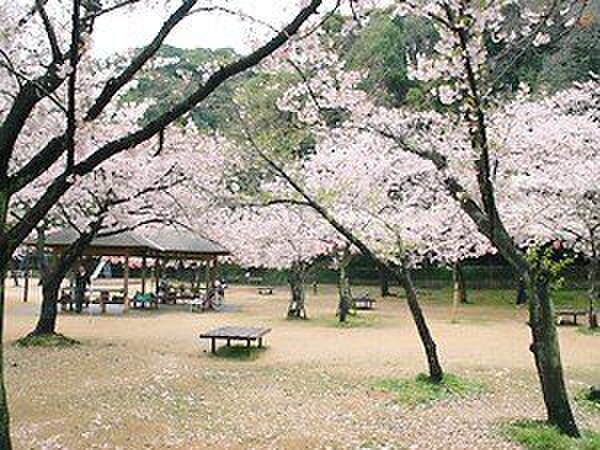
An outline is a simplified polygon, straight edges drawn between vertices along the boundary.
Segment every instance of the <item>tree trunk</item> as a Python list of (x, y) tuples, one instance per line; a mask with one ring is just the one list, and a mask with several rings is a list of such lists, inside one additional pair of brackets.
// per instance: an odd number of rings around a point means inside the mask
[(389, 276), (386, 270), (382, 270), (382, 268), (378, 269), (380, 282), (380, 291), (381, 297), (387, 297), (391, 295), (390, 293), (389, 284)]
[(340, 323), (346, 322), (347, 317), (350, 311), (352, 303), (352, 299), (350, 286), (346, 271), (346, 265), (345, 261), (341, 261), (339, 265), (338, 290), (339, 295), (338, 312), (338, 317)]
[(462, 263), (460, 261), (456, 261), (453, 265), (454, 294), (458, 303), (464, 304), (468, 304), (468, 298), (466, 286), (466, 282)]
[(410, 273), (404, 266), (396, 270), (388, 268), (405, 291), (407, 302), (427, 357), (429, 372), (429, 377), (432, 382), (437, 383), (442, 381), (444, 374), (437, 353), (437, 348), (429, 329), (422, 310), (418, 300), (417, 293), (411, 278)]
[(588, 272), (588, 279), (589, 285), (588, 289), (589, 305), (589, 325), (590, 329), (598, 328), (598, 320), (597, 315), (595, 309), (595, 303), (597, 299), (599, 294), (598, 289), (598, 278), (600, 271), (600, 260), (597, 256), (593, 256), (591, 260), (589, 265)]
[(532, 301), (530, 301), (530, 324), (533, 341), (530, 348), (534, 357), (550, 424), (555, 426), (569, 436), (579, 437), (579, 432), (570, 406), (562, 369), (559, 343), (556, 328), (552, 301), (549, 294), (548, 279), (545, 274), (534, 274), (530, 282), (529, 290)]
[[(9, 425), (9, 413), (4, 380), (4, 366), (3, 343), (5, 292), (5, 284), (9, 261), (12, 256), (10, 250), (3, 244), (0, 248), (0, 449), (7, 450), (12, 449)], [(9, 198), (4, 192), (0, 192), (0, 233), (5, 233), (7, 226), (7, 217)]]
[(287, 317), (290, 319), (306, 319), (305, 300), (305, 289), (304, 270), (301, 263), (294, 263), (290, 269), (288, 279), (291, 291), (291, 299), (288, 308)]
[(36, 327), (29, 335), (43, 335), (54, 334), (56, 331), (57, 307), (60, 288), (63, 277), (58, 279), (55, 274), (54, 278), (44, 281), (42, 288), (42, 303), (40, 313)]
[[(38, 320), (35, 329), (28, 335), (44, 335), (56, 333), (56, 324), (60, 287), (66, 275), (83, 253), (85, 249), (97, 234), (102, 224), (103, 219), (99, 219), (92, 223), (89, 231), (80, 235), (78, 239), (69, 246), (54, 262), (51, 267), (45, 262), (44, 245), (44, 237), (43, 230), (38, 229), (38, 258), (40, 262), (42, 281), (42, 303)], [(86, 269), (86, 277), (93, 270), (91, 264)], [(78, 312), (81, 312), (80, 308), (82, 305), (78, 303)]]
[(516, 301), (516, 305), (523, 305), (527, 303), (528, 298), (527, 289), (527, 285), (523, 277), (519, 275), (518, 280), (517, 294)]

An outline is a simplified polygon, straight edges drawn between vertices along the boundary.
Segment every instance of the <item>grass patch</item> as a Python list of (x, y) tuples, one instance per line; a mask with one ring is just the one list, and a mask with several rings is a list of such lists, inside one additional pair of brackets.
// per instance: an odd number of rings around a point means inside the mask
[(328, 325), (338, 328), (355, 328), (370, 327), (375, 325), (377, 321), (375, 317), (371, 316), (357, 315), (348, 315), (345, 322), (340, 322), (337, 318), (328, 320)]
[(590, 397), (590, 388), (585, 388), (580, 390), (575, 394), (574, 398), (577, 404), (583, 408), (589, 411), (600, 413), (600, 401), (594, 400)]
[(560, 433), (558, 429), (549, 425), (545, 422), (529, 420), (521, 420), (504, 426), (504, 434), (513, 441), (520, 444), (527, 450), (596, 450), (600, 449), (600, 433), (587, 431), (582, 433), (581, 439), (574, 439)]
[[(486, 306), (493, 307), (515, 307), (516, 293), (514, 289), (468, 289), (469, 304), (460, 304), (460, 307)], [(552, 299), (556, 308), (565, 308), (586, 309), (589, 304), (586, 291), (579, 289), (558, 289), (552, 291)], [(442, 289), (419, 289), (418, 292), (421, 298), (436, 305), (451, 305), (453, 300), (453, 292), (452, 288), (444, 288)]]
[(23, 347), (60, 347), (58, 348), (70, 347), (81, 344), (81, 342), (58, 333), (43, 335), (28, 335), (17, 340), (16, 345)]
[(233, 360), (242, 361), (253, 361), (257, 359), (261, 353), (265, 352), (265, 347), (260, 348), (255, 346), (248, 347), (245, 345), (233, 345), (231, 346), (223, 346), (218, 348), (214, 356)]
[(432, 383), (426, 374), (420, 374), (414, 379), (400, 379), (392, 378), (380, 380), (374, 384), (374, 388), (382, 391), (394, 393), (396, 397), (395, 400), (399, 403), (410, 406), (414, 406), (439, 400), (454, 397), (462, 398), (478, 394), (484, 391), (484, 386), (480, 383), (475, 381), (463, 379), (455, 375), (450, 374), (446, 374), (440, 384)]
[(597, 328), (590, 329), (589, 326), (579, 326), (577, 330), (580, 334), (584, 335), (595, 336), (600, 336), (600, 327), (595, 327)]

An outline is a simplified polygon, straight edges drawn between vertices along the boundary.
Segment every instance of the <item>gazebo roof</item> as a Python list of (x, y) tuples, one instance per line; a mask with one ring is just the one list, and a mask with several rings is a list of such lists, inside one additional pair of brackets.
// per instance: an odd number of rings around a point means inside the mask
[[(221, 256), (231, 254), (226, 248), (215, 242), (192, 232), (170, 230), (166, 229), (154, 234), (146, 236), (133, 231), (129, 231), (109, 236), (98, 237), (92, 241), (84, 253), (85, 255), (102, 256), (121, 256), (125, 255), (134, 256), (166, 257), (186, 259), (201, 259), (209, 257)], [(60, 250), (70, 245), (78, 239), (79, 233), (73, 229), (64, 229), (46, 236), (45, 246), (52, 249)]]

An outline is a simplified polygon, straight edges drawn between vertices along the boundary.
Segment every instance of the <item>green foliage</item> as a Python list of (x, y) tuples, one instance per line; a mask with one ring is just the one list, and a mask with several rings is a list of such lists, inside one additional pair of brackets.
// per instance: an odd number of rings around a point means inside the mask
[(589, 386), (588, 388), (581, 389), (575, 394), (574, 398), (577, 403), (583, 408), (589, 411), (600, 413), (600, 401), (591, 398), (591, 392)]
[(47, 348), (52, 347), (59, 348), (70, 347), (81, 344), (80, 342), (74, 339), (70, 338), (58, 333), (39, 335), (30, 334), (16, 341), (16, 345), (23, 347), (42, 347)]
[(577, 330), (580, 334), (590, 336), (600, 336), (600, 327), (592, 328), (586, 325), (587, 326), (579, 326)]
[(364, 29), (360, 31), (352, 43), (346, 55), (347, 65), (349, 69), (369, 71), (361, 86), (364, 90), (382, 102), (397, 105), (405, 103), (419, 105), (418, 101), (424, 98), (422, 85), (409, 79), (407, 74), (408, 58), (414, 58), (417, 52), (426, 51), (437, 38), (432, 26), (426, 21), (406, 18), (394, 18), (386, 11), (382, 11), (373, 15)]
[(420, 374), (414, 379), (404, 379), (390, 378), (377, 381), (374, 385), (375, 389), (396, 394), (395, 400), (399, 403), (409, 406), (414, 406), (439, 400), (456, 397), (457, 398), (463, 398), (482, 393), (484, 389), (483, 385), (477, 381), (463, 379), (455, 375), (449, 374), (445, 374), (441, 383), (433, 383), (426, 374)]
[(564, 282), (562, 275), (566, 268), (570, 266), (574, 260), (570, 257), (557, 257), (557, 256), (552, 246), (537, 247), (531, 246), (527, 251), (526, 257), (532, 268), (536, 278), (544, 278), (551, 288), (559, 288), (563, 286)]
[[(276, 157), (286, 159), (303, 157), (313, 149), (314, 142), (309, 131), (300, 125), (294, 114), (285, 112), (278, 109), (277, 102), (288, 88), (298, 82), (298, 77), (290, 73), (280, 73), (276, 74), (259, 72), (240, 85), (235, 96), (235, 101), (244, 112), (244, 124), (253, 132), (253, 138), (260, 147)], [(245, 140), (245, 135), (239, 124), (234, 122), (225, 132), (229, 137)]]
[(590, 73), (598, 73), (600, 69), (600, 24), (598, 19), (590, 16), (588, 21), (581, 24), (561, 41), (554, 51), (544, 57), (541, 64), (538, 83), (552, 91), (558, 90), (574, 82), (589, 79)]
[(242, 361), (253, 361), (257, 359), (261, 353), (265, 351), (265, 347), (260, 348), (255, 346), (248, 347), (245, 345), (233, 345), (231, 346), (224, 346), (217, 349), (215, 356), (233, 360)]
[(595, 432), (584, 432), (581, 439), (574, 439), (560, 433), (558, 429), (540, 421), (524, 420), (514, 422), (504, 427), (504, 434), (512, 440), (522, 445), (528, 450), (596, 450), (600, 449), (600, 434)]
[[(140, 102), (150, 99), (156, 100), (146, 113), (143, 121), (149, 121), (164, 112), (183, 96), (191, 92), (201, 81), (203, 73), (201, 67), (208, 63), (213, 62), (223, 65), (234, 60), (238, 56), (232, 49), (221, 49), (213, 50), (200, 48), (194, 49), (182, 49), (169, 46), (165, 46), (158, 52), (158, 57), (173, 60), (159, 67), (145, 69), (140, 73), (137, 86), (128, 92), (123, 101)], [(192, 117), (196, 125), (203, 129), (221, 130), (227, 126), (234, 116), (234, 105), (232, 100), (236, 87), (251, 76), (251, 71), (233, 80), (228, 81), (192, 111)]]

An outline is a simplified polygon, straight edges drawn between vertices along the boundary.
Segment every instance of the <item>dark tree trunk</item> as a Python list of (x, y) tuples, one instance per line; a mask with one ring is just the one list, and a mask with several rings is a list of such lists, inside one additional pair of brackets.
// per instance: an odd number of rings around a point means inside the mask
[[(56, 333), (56, 324), (59, 294), (62, 282), (71, 268), (81, 256), (85, 249), (97, 234), (101, 227), (102, 223), (102, 218), (91, 224), (89, 231), (80, 235), (80, 237), (68, 247), (66, 251), (59, 256), (50, 268), (46, 263), (40, 263), (42, 276), (42, 295), (43, 295), (39, 318), (35, 328), (29, 335), (44, 335)], [(46, 257), (43, 254), (43, 232), (38, 231), (38, 250), (40, 262)], [(86, 273), (90, 272), (89, 267), (87, 267)], [(80, 312), (80, 305), (78, 302), (78, 311)]]
[(517, 295), (516, 300), (516, 305), (522, 305), (526, 304), (528, 299), (527, 288), (527, 284), (522, 276), (519, 276), (518, 279)]
[(10, 450), (12, 447), (9, 430), (9, 414), (5, 388), (4, 376), (3, 339), (3, 318), (5, 299), (5, 279), (8, 269), (7, 264), (0, 261), (0, 277), (2, 277), (0, 284), (0, 449)]
[[(5, 282), (8, 269), (8, 264), (12, 255), (10, 250), (5, 245), (0, 245), (0, 449), (7, 450), (12, 449), (9, 427), (9, 413), (6, 395), (4, 379), (3, 335), (4, 323), (5, 287)], [(0, 233), (4, 234), (6, 232), (9, 197), (6, 193), (0, 191)]]
[(43, 335), (54, 334), (56, 330), (57, 309), (60, 285), (63, 278), (57, 279), (56, 278), (44, 281), (42, 288), (42, 303), (39, 317), (35, 329), (29, 335)]
[(350, 311), (352, 304), (352, 298), (350, 286), (349, 281), (346, 270), (346, 261), (341, 260), (339, 265), (338, 288), (339, 299), (338, 308), (338, 317), (340, 323), (346, 322), (347, 317)]
[(593, 256), (589, 264), (588, 273), (588, 280), (589, 284), (588, 288), (589, 308), (589, 325), (590, 329), (598, 328), (598, 320), (597, 313), (595, 309), (595, 303), (599, 296), (598, 287), (598, 277), (600, 273), (600, 260), (597, 256)]
[(564, 380), (560, 354), (560, 350), (556, 327), (552, 301), (549, 294), (548, 279), (545, 274), (534, 274), (529, 286), (529, 293), (532, 299), (529, 303), (530, 313), (530, 324), (533, 341), (530, 348), (534, 357), (550, 424), (555, 426), (563, 432), (570, 436), (579, 437), (579, 432), (570, 405)]
[(463, 304), (468, 304), (468, 298), (465, 277), (462, 262), (458, 261), (453, 264), (454, 294), (457, 302)]
[(392, 273), (398, 282), (403, 288), (405, 292), (408, 305), (410, 310), (427, 357), (429, 372), (429, 377), (432, 382), (438, 383), (442, 381), (444, 374), (437, 353), (437, 348), (429, 329), (424, 315), (418, 300), (417, 293), (409, 272), (405, 267), (401, 267), (395, 270), (389, 269)]
[(291, 291), (291, 299), (288, 308), (287, 317), (290, 319), (305, 319), (307, 318), (305, 306), (305, 271), (302, 263), (293, 263), (288, 275), (288, 281)]
[(378, 270), (379, 274), (380, 286), (380, 291), (381, 297), (387, 297), (391, 295), (390, 293), (389, 284), (389, 276), (387, 271), (380, 268)]

